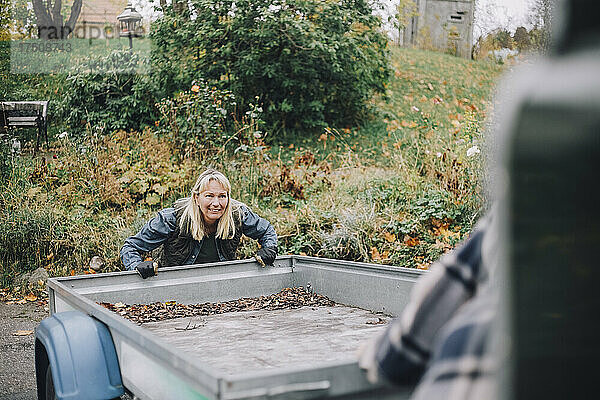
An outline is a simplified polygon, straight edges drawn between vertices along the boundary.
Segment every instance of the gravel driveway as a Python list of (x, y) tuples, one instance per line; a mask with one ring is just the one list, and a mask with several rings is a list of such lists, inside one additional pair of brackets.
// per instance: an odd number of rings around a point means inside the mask
[[(36, 302), (23, 304), (7, 304), (0, 301), (0, 400), (37, 400), (35, 377), (34, 354), (34, 334), (27, 331), (33, 331), (40, 321), (49, 314), (43, 307)], [(24, 336), (16, 336), (17, 332)]]

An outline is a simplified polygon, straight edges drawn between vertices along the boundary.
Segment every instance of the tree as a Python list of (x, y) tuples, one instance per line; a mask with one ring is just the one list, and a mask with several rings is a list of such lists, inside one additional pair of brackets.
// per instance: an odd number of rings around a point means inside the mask
[(499, 49), (505, 48), (512, 49), (513, 47), (513, 43), (511, 35), (509, 31), (505, 29), (501, 28), (499, 28), (495, 34), (495, 39)]
[(10, 30), (11, 22), (10, 1), (6, 0), (0, 0), (0, 41), (5, 41), (10, 40)]
[(540, 34), (534, 36), (537, 40), (531, 44), (539, 49), (539, 50), (544, 51), (548, 49), (550, 42), (550, 38), (552, 22), (552, 17), (555, 6), (555, 0), (532, 0), (531, 2), (530, 9), (531, 21), (535, 31)]
[(66, 39), (69, 34), (73, 32), (75, 24), (79, 16), (82, 5), (82, 0), (74, 0), (71, 9), (71, 13), (66, 23), (64, 23), (62, 12), (62, 0), (54, 0), (53, 5), (51, 0), (32, 0), (33, 7), (37, 20), (38, 37), (45, 40), (52, 39)]
[(366, 103), (374, 93), (383, 93), (391, 72), (387, 39), (381, 30), (381, 19), (374, 15), (369, 0), (350, 0), (330, 1), (308, 0), (191, 0), (190, 7), (195, 19), (168, 10), (152, 27), (151, 33), (156, 49), (153, 55), (153, 66), (158, 75), (156, 79), (169, 95), (178, 90), (189, 90), (192, 80), (203, 78), (213, 86), (233, 92), (239, 105), (239, 115), (242, 116), (257, 96), (265, 111), (264, 117), (272, 127), (296, 130), (316, 130), (331, 124), (341, 126), (353, 125), (366, 115)]
[(515, 44), (520, 52), (528, 50), (530, 46), (530, 41), (529, 34), (526, 28), (522, 26), (521, 26), (516, 29), (514, 34), (513, 37)]

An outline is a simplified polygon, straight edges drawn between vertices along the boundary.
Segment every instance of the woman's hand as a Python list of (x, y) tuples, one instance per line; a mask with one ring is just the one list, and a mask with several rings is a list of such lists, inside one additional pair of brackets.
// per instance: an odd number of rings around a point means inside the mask
[(263, 247), (258, 250), (256, 255), (254, 256), (257, 260), (263, 267), (269, 265), (269, 266), (274, 264), (273, 263), (276, 257), (277, 253), (277, 247)]
[(138, 264), (135, 268), (139, 274), (143, 279), (157, 275), (158, 269), (158, 262), (150, 260), (148, 261), (144, 261)]

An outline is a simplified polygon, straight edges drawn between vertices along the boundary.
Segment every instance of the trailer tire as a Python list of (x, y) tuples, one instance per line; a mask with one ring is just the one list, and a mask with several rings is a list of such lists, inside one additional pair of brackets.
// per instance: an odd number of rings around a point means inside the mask
[(50, 365), (48, 365), (46, 370), (45, 379), (45, 396), (44, 400), (57, 400), (56, 394), (55, 392), (52, 374), (52, 370)]
[[(43, 345), (36, 339), (35, 346), (35, 362), (37, 394), (37, 400), (48, 400), (48, 389), (49, 379), (48, 375), (50, 368), (49, 362), (48, 358), (47, 353)], [(52, 385), (52, 391), (54, 391), (53, 383)], [(50, 371), (50, 381), (52, 376)]]

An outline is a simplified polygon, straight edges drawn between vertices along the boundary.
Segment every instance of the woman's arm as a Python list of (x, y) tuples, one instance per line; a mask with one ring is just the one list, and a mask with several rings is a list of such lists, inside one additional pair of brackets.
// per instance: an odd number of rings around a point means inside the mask
[(242, 219), (242, 233), (247, 236), (258, 241), (263, 248), (272, 248), (277, 246), (277, 235), (273, 227), (269, 221), (259, 216), (252, 211), (245, 205), (241, 205)]
[(174, 208), (168, 208), (158, 212), (157, 216), (147, 222), (137, 234), (126, 239), (124, 244), (120, 252), (120, 256), (124, 266), (128, 270), (133, 270), (139, 263), (143, 261), (140, 253), (144, 252), (148, 252), (160, 246), (176, 228), (177, 222)]
[(259, 216), (253, 212), (245, 205), (240, 205), (240, 211), (242, 214), (242, 233), (249, 237), (258, 241), (261, 246), (255, 257), (262, 266), (268, 265), (272, 265), (277, 255), (277, 236), (275, 230), (269, 221)]

